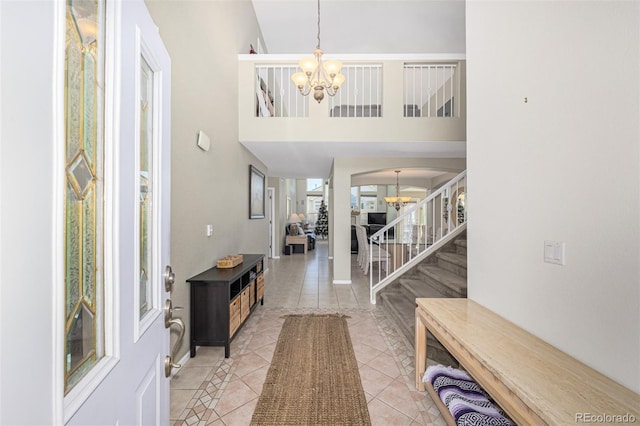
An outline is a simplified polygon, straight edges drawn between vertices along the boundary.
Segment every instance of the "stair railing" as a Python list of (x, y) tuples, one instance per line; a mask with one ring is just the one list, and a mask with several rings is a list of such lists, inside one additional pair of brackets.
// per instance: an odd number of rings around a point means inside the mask
[(466, 170), (461, 173), (415, 205), (402, 207), (397, 218), (369, 237), (369, 259), (375, 259), (368, 264), (370, 281), (370, 300), (371, 304), (376, 304), (376, 294), (383, 288), (440, 245), (442, 241), (460, 227), (466, 225), (467, 219), (466, 197), (467, 193)]

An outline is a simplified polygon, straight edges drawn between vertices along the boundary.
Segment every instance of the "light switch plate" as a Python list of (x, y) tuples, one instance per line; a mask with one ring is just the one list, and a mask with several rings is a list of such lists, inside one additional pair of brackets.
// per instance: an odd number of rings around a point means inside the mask
[(202, 150), (207, 151), (210, 149), (210, 139), (203, 131), (199, 131), (198, 136), (197, 144)]
[(556, 264), (561, 265), (565, 265), (565, 242), (552, 241), (544, 240), (544, 261), (548, 263)]

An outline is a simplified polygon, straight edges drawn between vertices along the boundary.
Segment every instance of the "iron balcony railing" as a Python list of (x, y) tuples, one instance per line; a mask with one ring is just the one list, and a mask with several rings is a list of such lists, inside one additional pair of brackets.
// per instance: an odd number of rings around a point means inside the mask
[[(457, 63), (403, 63), (403, 75), (401, 85), (397, 85), (397, 90), (402, 90), (403, 103), (402, 117), (458, 117), (456, 97), (459, 93), (460, 80), (457, 76)], [(344, 64), (342, 71), (346, 80), (335, 96), (329, 98), (328, 116), (333, 118), (348, 117), (382, 117), (384, 109), (383, 84), (384, 63)], [(297, 64), (255, 64), (255, 116), (263, 118), (280, 117), (298, 118), (309, 116), (309, 101), (312, 97), (301, 97), (291, 81), (291, 76), (298, 71)]]

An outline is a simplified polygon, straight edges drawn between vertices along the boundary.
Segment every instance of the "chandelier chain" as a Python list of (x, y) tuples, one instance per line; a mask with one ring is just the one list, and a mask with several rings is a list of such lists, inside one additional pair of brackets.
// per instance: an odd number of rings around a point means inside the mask
[(320, 0), (318, 0), (317, 5), (317, 16), (318, 14), (317, 25), (318, 29), (317, 30), (317, 49), (320, 49)]

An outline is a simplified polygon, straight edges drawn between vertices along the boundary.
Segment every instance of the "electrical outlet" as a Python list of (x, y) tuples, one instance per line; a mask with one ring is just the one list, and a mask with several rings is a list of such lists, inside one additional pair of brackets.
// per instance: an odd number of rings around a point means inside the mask
[(213, 234), (213, 225), (209, 224), (206, 227), (206, 233), (207, 237), (211, 237)]

